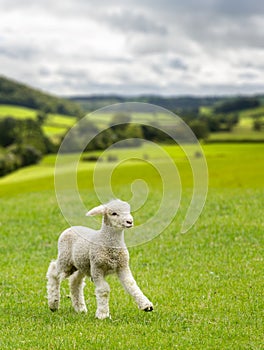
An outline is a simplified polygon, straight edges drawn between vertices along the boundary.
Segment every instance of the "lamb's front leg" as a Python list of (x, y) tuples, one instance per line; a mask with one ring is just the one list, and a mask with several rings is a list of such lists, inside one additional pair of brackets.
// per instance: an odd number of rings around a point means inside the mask
[(105, 280), (104, 278), (104, 274), (102, 270), (95, 267), (94, 267), (91, 272), (92, 277), (91, 275), (93, 281), (95, 285), (96, 286), (95, 291), (97, 302), (97, 308), (96, 312), (95, 317), (102, 320), (103, 319), (110, 317), (109, 310), (109, 302), (110, 288), (108, 284)]
[(123, 286), (128, 293), (133, 297), (139, 308), (140, 309), (146, 311), (152, 311), (153, 309), (153, 305), (149, 300), (142, 292), (138, 286), (133, 276), (129, 267), (125, 267), (127, 268), (120, 269), (118, 272), (118, 276)]

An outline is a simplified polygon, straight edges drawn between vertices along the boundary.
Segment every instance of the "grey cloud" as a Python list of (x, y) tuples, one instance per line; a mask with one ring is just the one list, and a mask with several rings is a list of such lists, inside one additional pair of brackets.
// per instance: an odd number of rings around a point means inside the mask
[(182, 1), (176, 0), (128, 0), (125, 2), (121, 0), (89, 0), (65, 0), (62, 2), (58, 2), (51, 0), (1, 0), (0, 5), (3, 10), (17, 9), (22, 8), (30, 9), (31, 8), (36, 8), (53, 12), (60, 11), (71, 14), (72, 13), (74, 17), (78, 12), (81, 16), (84, 12), (87, 16), (91, 10), (95, 15), (97, 11), (107, 13), (109, 9), (114, 9), (118, 8), (125, 11), (129, 12), (146, 10), (148, 14), (157, 13), (162, 16), (166, 13), (169, 13), (177, 17), (181, 14), (188, 13), (192, 13), (194, 17), (198, 13), (217, 13), (218, 15), (237, 16), (243, 15), (247, 17), (254, 14), (259, 15), (264, 13), (264, 2), (260, 0), (186, 0)]
[(231, 95), (240, 94), (252, 94), (263, 93), (264, 89), (264, 84), (246, 82), (242, 84), (241, 83), (237, 84), (232, 83), (228, 84), (201, 84), (199, 87), (200, 91), (205, 95), (224, 95), (233, 94)]
[[(257, 0), (247, 1), (249, 0), (196, 0), (174, 1), (166, 0), (162, 1), (158, 0), (142, 0), (141, 6), (150, 6), (152, 15), (156, 17), (160, 15), (167, 27), (167, 31), (171, 34), (173, 33), (183, 37), (186, 40), (187, 46), (189, 41), (195, 42), (203, 49), (211, 49), (239, 47), (254, 47), (263, 48), (264, 26), (264, 2)], [(173, 46), (173, 41), (171, 35), (171, 46)], [(178, 38), (174, 40), (177, 42)]]
[(23, 9), (27, 9), (29, 11), (34, 8), (40, 10), (47, 9), (51, 7), (54, 2), (51, 0), (42, 0), (38, 1), (30, 0), (11, 0), (13, 1), (5, 0), (1, 0), (0, 4), (2, 11), (7, 11), (7, 12), (11, 11), (15, 11)]
[(38, 54), (38, 50), (30, 46), (30, 47), (15, 45), (8, 45), (0, 44), (0, 56), (4, 56), (11, 59), (20, 60), (28, 60), (33, 58), (37, 56)]
[(181, 14), (191, 13), (194, 18), (198, 14), (210, 14), (215, 14), (234, 17), (242, 15), (246, 17), (256, 14), (257, 15), (264, 13), (264, 5), (263, 1), (259, 0), (192, 0), (177, 1), (169, 0), (141, 0), (139, 4), (141, 6), (149, 7), (153, 10), (163, 11), (161, 13), (170, 13), (176, 15), (180, 13)]
[(184, 71), (188, 69), (188, 65), (180, 58), (178, 57), (176, 57), (169, 60), (169, 66), (174, 69), (179, 70), (184, 70)]
[(105, 20), (113, 27), (119, 29), (123, 31), (128, 31), (144, 33), (152, 33), (150, 34), (156, 33), (160, 35), (164, 35), (167, 34), (167, 29), (165, 25), (160, 24), (154, 19), (149, 18), (148, 16), (142, 13), (126, 10), (121, 11), (110, 13), (105, 16)]
[(253, 15), (257, 15), (264, 14), (264, 2), (260, 0), (235, 0), (231, 1), (225, 0), (221, 0), (223, 1), (215, 1), (215, 5), (214, 7), (215, 11), (221, 14), (224, 14), (231, 17), (236, 16), (234, 17), (241, 16), (248, 17)]
[(243, 72), (245, 73), (241, 73), (240, 72), (239, 77), (243, 79), (250, 80), (258, 78), (258, 75), (256, 73), (252, 72)]
[(170, 45), (167, 39), (162, 36), (148, 34), (150, 35), (146, 36), (139, 35), (135, 37), (130, 38), (129, 44), (128, 44), (131, 51), (133, 53), (137, 55), (145, 55), (162, 54), (168, 51)]
[(87, 79), (91, 76), (90, 75), (87, 69), (83, 68), (84, 69), (76, 68), (74, 69), (70, 68), (65, 67), (58, 69), (55, 71), (55, 75), (58, 75), (67, 79), (72, 79), (76, 80), (83, 79)]
[(159, 75), (164, 77), (168, 72), (168, 68), (173, 71), (184, 72), (184, 73), (188, 71), (188, 66), (182, 58), (178, 57), (169, 58), (165, 55), (163, 55), (163, 56), (159, 58), (159, 60), (154, 63), (151, 63), (150, 66), (153, 72)]
[(42, 66), (38, 69), (38, 73), (41, 77), (45, 77), (50, 76), (52, 75), (52, 71), (49, 67), (43, 66)]
[(264, 31), (264, 26), (260, 24), (260, 20), (250, 17), (242, 20), (238, 18), (233, 17), (209, 16), (205, 14), (200, 15), (192, 16), (190, 15), (184, 18), (184, 22), (181, 27), (187, 39), (197, 43), (201, 48), (206, 49), (210, 52), (211, 51), (240, 48), (252, 48), (254, 47), (264, 49), (263, 41)]
[(107, 63), (120, 64), (128, 64), (133, 63), (134, 59), (130, 57), (120, 56), (104, 56), (104, 57), (97, 55), (92, 54), (90, 57), (90, 61), (93, 62)]

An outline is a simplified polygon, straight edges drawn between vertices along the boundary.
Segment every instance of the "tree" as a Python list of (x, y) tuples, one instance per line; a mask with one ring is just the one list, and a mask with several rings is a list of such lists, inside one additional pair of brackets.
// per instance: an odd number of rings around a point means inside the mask
[(156, 122), (151, 124), (153, 125), (151, 126), (147, 125), (143, 125), (142, 128), (144, 139), (145, 139), (156, 142), (166, 142), (170, 140), (170, 139), (169, 135), (161, 130), (159, 124)]
[(12, 144), (17, 141), (16, 140), (19, 132), (19, 121), (12, 117), (7, 117), (5, 118), (0, 120), (0, 145), (4, 147), (6, 147)]
[(142, 142), (143, 134), (141, 126), (139, 124), (131, 123), (130, 125), (129, 123), (125, 131), (125, 137), (123, 145), (125, 146), (132, 147), (138, 147), (140, 146)]
[(42, 126), (46, 121), (48, 117), (48, 116), (44, 111), (40, 111), (36, 114), (38, 115), (36, 116), (38, 124)]
[(19, 162), (21, 167), (30, 165), (38, 163), (39, 161), (42, 157), (42, 155), (40, 151), (31, 146), (25, 145), (18, 145), (11, 148), (9, 154), (12, 154), (16, 156)]
[(208, 127), (206, 123), (202, 121), (198, 120), (194, 120), (189, 123), (189, 126), (192, 130), (197, 138), (198, 139), (205, 139), (208, 137), (209, 133)]
[(256, 131), (260, 131), (262, 130), (262, 126), (263, 124), (260, 119), (255, 119), (253, 123), (253, 130)]

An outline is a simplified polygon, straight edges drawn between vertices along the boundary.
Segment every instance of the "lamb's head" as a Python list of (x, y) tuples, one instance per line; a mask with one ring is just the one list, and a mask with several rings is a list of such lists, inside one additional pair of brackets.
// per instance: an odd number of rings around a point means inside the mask
[(131, 214), (130, 213), (130, 205), (126, 202), (122, 201), (118, 199), (116, 199), (107, 203), (94, 208), (89, 211), (86, 215), (87, 216), (102, 215), (104, 216), (104, 224), (108, 226), (117, 228), (121, 229), (125, 228), (129, 228), (133, 226), (133, 218)]

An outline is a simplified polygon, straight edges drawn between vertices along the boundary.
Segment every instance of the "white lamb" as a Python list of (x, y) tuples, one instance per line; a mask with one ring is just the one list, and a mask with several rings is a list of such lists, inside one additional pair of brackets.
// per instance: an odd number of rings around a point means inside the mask
[(153, 305), (143, 293), (137, 285), (133, 277), (129, 267), (129, 254), (124, 241), (124, 229), (129, 228), (133, 226), (133, 218), (130, 213), (130, 208), (129, 204), (120, 200), (113, 200), (108, 203), (91, 209), (86, 215), (91, 216), (102, 214), (103, 218), (101, 229), (97, 231), (92, 229), (80, 226), (72, 227), (64, 231), (61, 235), (58, 242), (58, 257), (56, 261), (51, 261), (47, 273), (47, 278), (48, 304), (51, 311), (55, 311), (59, 308), (60, 292), (60, 282), (65, 278), (69, 277), (70, 290), (72, 303), (76, 312), (87, 312), (83, 292), (85, 276), (90, 276), (95, 285), (95, 291), (97, 302), (96, 318), (103, 319), (110, 317), (108, 304), (110, 291), (109, 285), (105, 280), (105, 276), (109, 274), (116, 273), (125, 289), (134, 299), (140, 309), (146, 311), (153, 311)]

